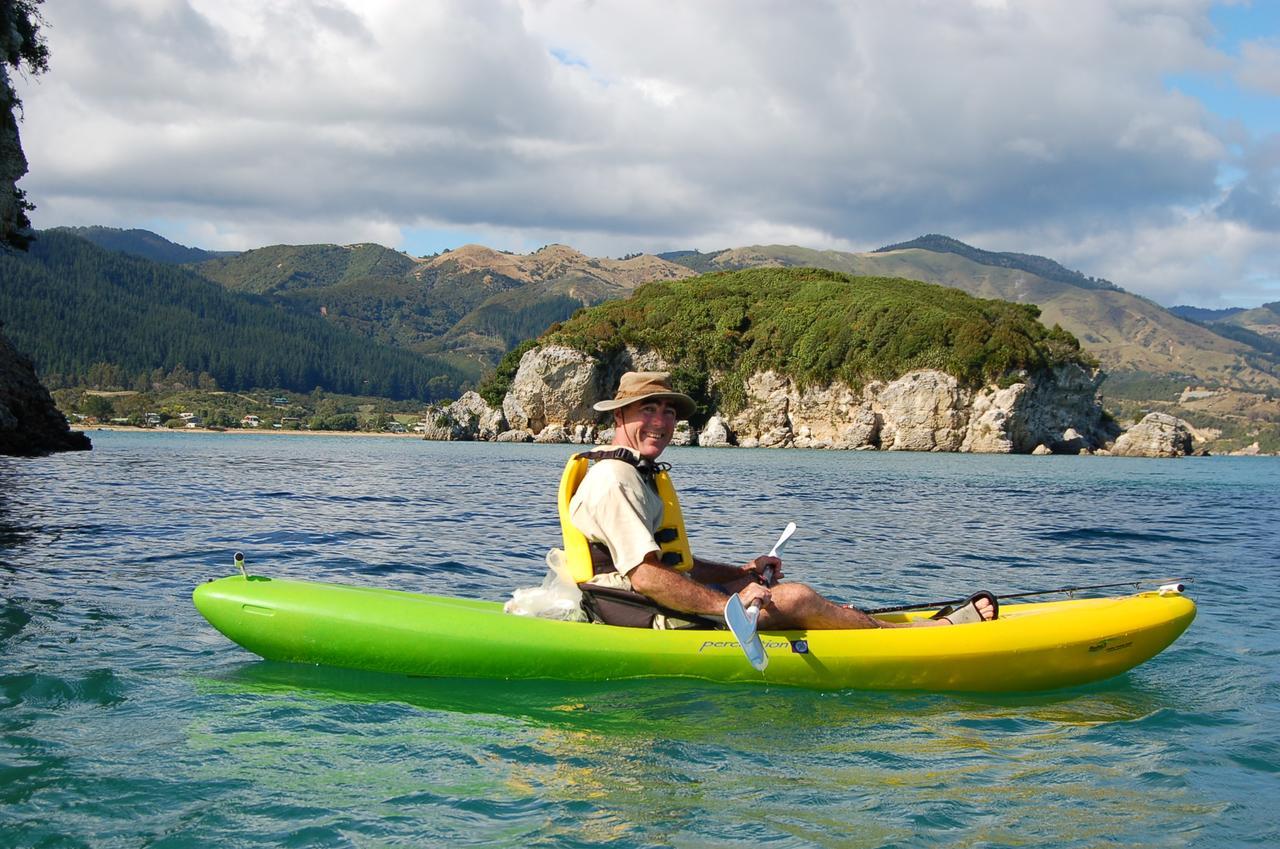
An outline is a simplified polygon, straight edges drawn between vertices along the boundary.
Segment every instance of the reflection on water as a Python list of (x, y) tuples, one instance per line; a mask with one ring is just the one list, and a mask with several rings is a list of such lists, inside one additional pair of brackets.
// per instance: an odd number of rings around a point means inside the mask
[(587, 842), (663, 843), (693, 830), (709, 841), (743, 839), (739, 829), (789, 845), (870, 846), (909, 840), (921, 829), (953, 834), (959, 840), (1027, 840), (1027, 834), (1078, 834), (1082, 845), (1122, 835), (1137, 821), (1146, 829), (1212, 813), (1214, 806), (1188, 798), (1184, 769), (1171, 769), (1181, 747), (1169, 736), (1183, 707), (1175, 695), (1124, 681), (1051, 695), (983, 697), (750, 689), (667, 681), (610, 685), (417, 679), (255, 661), (194, 682), (199, 693), (226, 706), (193, 733), (194, 745), (215, 747), (227, 776), (245, 775), (285, 796), (313, 792), (313, 774), (283, 768), (298, 759), (323, 759), (327, 780), (339, 781), (338, 806), (359, 803), (358, 781), (343, 791), (344, 777), (375, 778), (386, 791), (386, 810), (452, 822), (441, 834), (462, 833), (478, 813), (503, 820), (516, 833)]

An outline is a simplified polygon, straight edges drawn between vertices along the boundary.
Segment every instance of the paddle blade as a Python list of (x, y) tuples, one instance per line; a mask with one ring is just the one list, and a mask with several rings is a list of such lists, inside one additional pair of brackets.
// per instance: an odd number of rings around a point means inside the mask
[(748, 612), (737, 595), (731, 595), (726, 603), (724, 610), (724, 618), (752, 666), (759, 671), (764, 671), (768, 665), (769, 660), (756, 629), (756, 620), (759, 609), (754, 607)]

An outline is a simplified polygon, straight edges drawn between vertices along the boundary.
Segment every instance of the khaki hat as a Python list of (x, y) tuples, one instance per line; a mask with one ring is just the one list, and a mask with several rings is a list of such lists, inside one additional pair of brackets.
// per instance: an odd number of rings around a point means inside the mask
[(688, 419), (696, 412), (697, 404), (691, 397), (672, 389), (670, 375), (666, 372), (626, 372), (622, 377), (614, 399), (595, 403), (593, 408), (598, 411), (611, 411), (641, 401), (652, 398), (660, 398), (674, 402), (681, 418)]

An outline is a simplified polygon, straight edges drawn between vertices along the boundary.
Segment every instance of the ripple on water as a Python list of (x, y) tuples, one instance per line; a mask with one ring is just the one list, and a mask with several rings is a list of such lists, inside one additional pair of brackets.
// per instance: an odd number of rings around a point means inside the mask
[(1201, 614), (1187, 634), (1159, 658), (1113, 681), (1061, 693), (988, 696), (799, 691), (662, 682), (605, 685), (408, 679), (259, 662), (209, 629), (189, 605), (193, 585), (232, 570), (230, 552), (242, 549), (259, 572), (499, 599), (542, 578), (545, 550), (560, 541), (549, 494), (571, 446), (448, 445), (408, 441), (100, 435), (89, 455), (3, 467), (0, 490), (0, 818), (23, 845), (157, 845), (841, 846), (1028, 845), (1043, 847), (1267, 845), (1278, 837), (1266, 788), (1276, 782), (1279, 650), (1257, 604), (1280, 589), (1280, 500), (1270, 462), (1123, 463), (1093, 458), (1002, 458), (778, 452), (673, 451), (695, 549), (736, 562), (768, 547), (789, 519), (801, 525), (788, 550), (788, 574), (850, 600), (881, 605), (955, 596), (976, 585), (1006, 592), (1190, 571)]

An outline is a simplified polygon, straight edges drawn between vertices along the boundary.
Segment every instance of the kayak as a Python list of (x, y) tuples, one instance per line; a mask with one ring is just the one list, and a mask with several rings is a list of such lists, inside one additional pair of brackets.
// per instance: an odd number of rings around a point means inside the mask
[[(1194, 601), (1176, 591), (1142, 592), (1129, 596), (1001, 605), (997, 621), (940, 627), (852, 630), (760, 631), (770, 662), (764, 671), (755, 670), (730, 632), (710, 630), (663, 631), (536, 618), (504, 613), (502, 603), (328, 583), (236, 575), (198, 585), (192, 597), (198, 610), (221, 634), (264, 659), (427, 677), (503, 679), (612, 680), (671, 678), (836, 689), (1000, 692), (1048, 690), (1091, 683), (1126, 672), (1163, 651), (1191, 624), (1196, 612)], [(929, 610), (880, 615), (886, 622), (931, 615)]]

